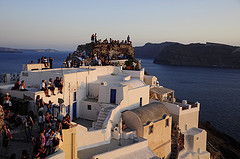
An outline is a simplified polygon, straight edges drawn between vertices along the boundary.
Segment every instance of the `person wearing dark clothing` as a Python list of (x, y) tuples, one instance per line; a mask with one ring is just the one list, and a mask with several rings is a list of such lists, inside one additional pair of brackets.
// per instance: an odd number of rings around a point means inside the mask
[(6, 125), (3, 125), (2, 128), (1, 132), (3, 135), (3, 140), (2, 145), (5, 149), (7, 154), (9, 140), (11, 139), (12, 140), (13, 139), (9, 129), (8, 129)]
[(97, 42), (97, 34), (96, 32), (94, 36), (95, 42), (96, 44)]
[(59, 137), (58, 139), (56, 135), (55, 135), (52, 141), (52, 151), (53, 153), (57, 151), (58, 151), (60, 142), (59, 139)]
[(28, 138), (32, 137), (32, 128), (34, 124), (34, 122), (30, 113), (30, 111), (26, 117), (25, 125), (25, 129), (26, 137)]
[(91, 42), (94, 42), (94, 34), (92, 34), (91, 38)]
[(16, 83), (15, 83), (13, 88), (11, 89), (14, 90), (19, 90), (20, 88), (20, 81), (18, 79)]
[(61, 119), (57, 119), (57, 122), (55, 126), (56, 128), (55, 127), (56, 132), (59, 132), (61, 137), (61, 141), (63, 142), (62, 129), (62, 124), (60, 120)]
[(10, 158), (11, 159), (18, 159), (16, 157), (16, 153), (13, 153)]
[(27, 151), (28, 150), (23, 150), (22, 153), (21, 159), (30, 159), (29, 155)]
[(49, 60), (50, 65), (50, 69), (54, 68), (53, 67), (52, 63), (53, 63), (54, 60), (53, 57), (50, 57)]
[(16, 113), (12, 115), (10, 119), (10, 122), (15, 123), (15, 124), (17, 127), (21, 125), (22, 124), (22, 120), (19, 116), (18, 117), (19, 113)]
[(55, 81), (54, 79), (54, 83), (55, 87), (59, 88), (60, 86), (60, 82), (59, 77), (56, 77)]

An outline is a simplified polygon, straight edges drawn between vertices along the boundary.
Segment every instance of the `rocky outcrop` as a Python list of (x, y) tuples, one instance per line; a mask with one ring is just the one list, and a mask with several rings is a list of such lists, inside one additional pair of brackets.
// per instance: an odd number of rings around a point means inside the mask
[(209, 151), (211, 155), (211, 159), (235, 159), (240, 158), (240, 142), (237, 141), (232, 138), (226, 134), (217, 130), (217, 129), (212, 126), (210, 122), (199, 122), (199, 128), (201, 128), (207, 131), (207, 151)]
[(240, 48), (238, 47), (221, 44), (212, 43), (200, 44), (199, 43), (186, 45), (177, 43), (175, 43), (164, 48), (159, 52), (157, 57), (154, 59), (154, 63), (162, 64), (175, 65), (196, 66), (215, 67), (236, 68), (240, 68)]
[(103, 54), (110, 54), (111, 58), (114, 54), (117, 55), (121, 54), (133, 57), (135, 56), (134, 52), (134, 48), (129, 44), (120, 44), (102, 43), (95, 43), (91, 42), (93, 43), (88, 43), (84, 45), (80, 45), (77, 47), (77, 51), (81, 52), (86, 51), (87, 55), (94, 54), (98, 55)]

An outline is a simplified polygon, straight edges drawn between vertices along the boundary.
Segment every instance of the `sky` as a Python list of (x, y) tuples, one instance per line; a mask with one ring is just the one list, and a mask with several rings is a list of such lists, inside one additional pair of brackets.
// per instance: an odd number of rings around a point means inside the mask
[(141, 46), (148, 42), (159, 43), (167, 41), (178, 42), (186, 44), (191, 43), (197, 43), (214, 42), (240, 46), (240, 0), (122, 0), (118, 1), (110, 0), (87, 0), (89, 1), (78, 0), (0, 0), (0, 47), (22, 48), (26, 49), (41, 48), (49, 48), (61, 50), (76, 50), (77, 45), (90, 42), (90, 37), (93, 33), (97, 33), (99, 39), (111, 38), (118, 40), (126, 39), (129, 34), (134, 46)]

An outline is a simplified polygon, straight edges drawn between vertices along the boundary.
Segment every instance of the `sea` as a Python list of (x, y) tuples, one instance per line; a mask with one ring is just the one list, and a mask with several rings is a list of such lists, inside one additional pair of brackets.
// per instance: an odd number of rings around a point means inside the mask
[[(240, 141), (240, 73), (240, 69), (211, 68), (203, 67), (176, 66), (162, 65), (153, 63), (153, 59), (141, 59), (142, 68), (145, 68), (147, 73), (157, 77), (161, 86), (175, 90), (175, 96), (179, 99), (185, 99), (189, 101), (195, 102), (197, 101), (201, 103), (200, 108), (200, 121), (209, 121), (213, 126), (237, 140)], [(0, 53), (0, 74), (7, 73), (17, 73), (22, 71), (22, 64), (29, 63), (32, 61), (35, 63), (43, 56), (54, 58), (53, 66), (54, 68), (61, 67), (63, 62), (70, 52), (26, 52), (22, 53)]]

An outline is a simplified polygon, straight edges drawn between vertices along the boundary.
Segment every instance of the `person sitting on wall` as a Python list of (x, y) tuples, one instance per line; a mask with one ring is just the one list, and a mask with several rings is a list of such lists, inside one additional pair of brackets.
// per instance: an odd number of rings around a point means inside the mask
[(59, 88), (60, 84), (59, 76), (58, 78), (57, 76), (56, 79), (55, 78), (54, 83), (55, 87)]
[(20, 91), (29, 91), (26, 89), (26, 85), (24, 80), (22, 80), (20, 86)]
[(67, 117), (64, 117), (62, 121), (62, 129), (67, 129), (71, 128), (71, 124), (68, 122)]
[(46, 80), (42, 80), (41, 84), (40, 85), (40, 90), (44, 91), (46, 96), (49, 97), (51, 96), (47, 93), (49, 93), (47, 86), (46, 88)]
[(19, 90), (20, 88), (20, 80), (18, 79), (16, 83), (15, 83), (13, 88), (12, 86), (12, 90)]
[(51, 91), (54, 96), (55, 94), (54, 92), (55, 88), (56, 87), (54, 87), (52, 79), (50, 77), (48, 84), (48, 89), (50, 89), (50, 91)]

